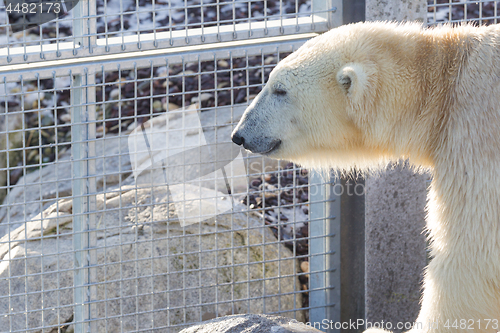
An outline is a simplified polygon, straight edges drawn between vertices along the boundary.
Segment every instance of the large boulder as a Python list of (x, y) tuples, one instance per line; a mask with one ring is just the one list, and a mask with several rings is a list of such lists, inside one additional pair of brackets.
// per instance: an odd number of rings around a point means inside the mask
[[(96, 319), (96, 332), (119, 332), (163, 327), (165, 331), (178, 332), (188, 324), (228, 314), (280, 311), (284, 316), (304, 320), (304, 312), (295, 310), (303, 305), (296, 274), (297, 265), (291, 251), (278, 242), (272, 233), (259, 219), (237, 210), (245, 210), (239, 205), (232, 214), (223, 214), (183, 228), (176, 215), (174, 205), (166, 187), (140, 189), (134, 186), (122, 186), (97, 195), (94, 231), (90, 234), (92, 249), (89, 254), (92, 266), (89, 272), (92, 284), (89, 290), (93, 303), (91, 316)], [(73, 321), (73, 279), (74, 269), (72, 199), (59, 199), (32, 219), (0, 239), (0, 278), (5, 282), (0, 284), (0, 313), (11, 314), (0, 318), (0, 327), (8, 327), (12, 330), (32, 329), (40, 333), (40, 326), (61, 325)], [(204, 188), (190, 188), (187, 184), (186, 195), (201, 196), (195, 191), (212, 191)]]
[(255, 314), (248, 314), (246, 315), (233, 315), (215, 319), (184, 329), (179, 333), (320, 333), (321, 331), (312, 327), (299, 322), (296, 320), (288, 318), (269, 315)]

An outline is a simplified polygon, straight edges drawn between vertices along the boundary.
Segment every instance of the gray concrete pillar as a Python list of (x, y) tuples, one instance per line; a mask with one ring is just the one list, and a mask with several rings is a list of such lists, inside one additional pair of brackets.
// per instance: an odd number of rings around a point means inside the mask
[[(365, 285), (365, 311), (366, 321), (374, 323), (391, 322), (394, 332), (406, 331), (395, 329), (398, 322), (414, 322), (420, 309), (419, 304), (421, 281), (426, 261), (426, 240), (423, 231), (425, 224), (426, 182), (428, 175), (415, 174), (405, 166), (397, 166), (387, 170), (379, 175), (366, 178), (365, 217), (366, 238), (365, 251)], [(366, 0), (366, 20), (395, 21), (413, 21), (426, 22), (426, 0)]]
[(410, 21), (427, 22), (427, 6), (426, 1), (420, 0), (366, 0), (366, 21)]
[(425, 225), (426, 183), (428, 176), (414, 173), (406, 167), (397, 166), (389, 169), (377, 177), (370, 177), (366, 179), (365, 216), (365, 281), (366, 285), (365, 296), (365, 314), (366, 320), (373, 323), (382, 321), (391, 323), (394, 328), (398, 322), (414, 322), (420, 309), (419, 302), (422, 275), (426, 262), (426, 239), (422, 231)]

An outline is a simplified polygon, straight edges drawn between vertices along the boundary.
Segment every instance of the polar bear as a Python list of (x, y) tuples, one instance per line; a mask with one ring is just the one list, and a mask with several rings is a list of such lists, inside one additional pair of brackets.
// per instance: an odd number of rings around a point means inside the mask
[(374, 22), (349, 25), (334, 29), (307, 42), (295, 52), (281, 61), (271, 73), (267, 84), (247, 109), (232, 135), (232, 141), (253, 152), (279, 159), (295, 161), (307, 167), (350, 169), (354, 167), (366, 170), (393, 160), (408, 158), (415, 165), (432, 170), (433, 176), (428, 207), (427, 229), (430, 235), (432, 259), (425, 272), (421, 310), (412, 332), (500, 332), (500, 29), (499, 25), (476, 27), (469, 25), (423, 29), (418, 25)]

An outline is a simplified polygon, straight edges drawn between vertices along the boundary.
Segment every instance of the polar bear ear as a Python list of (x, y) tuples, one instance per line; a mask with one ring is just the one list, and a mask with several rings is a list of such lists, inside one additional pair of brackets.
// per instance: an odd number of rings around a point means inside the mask
[(354, 63), (344, 65), (338, 72), (337, 75), (337, 80), (340, 85), (345, 91), (348, 96), (354, 101), (359, 102), (361, 97), (366, 93), (367, 89), (369, 89), (369, 73), (363, 65)]

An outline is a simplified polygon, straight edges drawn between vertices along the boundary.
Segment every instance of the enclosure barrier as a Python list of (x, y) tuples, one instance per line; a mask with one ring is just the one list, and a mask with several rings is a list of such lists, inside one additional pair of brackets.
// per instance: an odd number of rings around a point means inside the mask
[(342, 1), (173, 1), (83, 0), (65, 3), (67, 15), (34, 27), (23, 26), (22, 16), (6, 0), (0, 7), (0, 29), (5, 36), (0, 45), (0, 248), (0, 330), (12, 332), (106, 332), (147, 331), (176, 332), (195, 323), (232, 313), (269, 313), (312, 322), (339, 318), (339, 200), (333, 192), (334, 181), (284, 161), (280, 162), (242, 152), (230, 142), (230, 134), (247, 105), (262, 88), (275, 64), (310, 38), (342, 23)]

